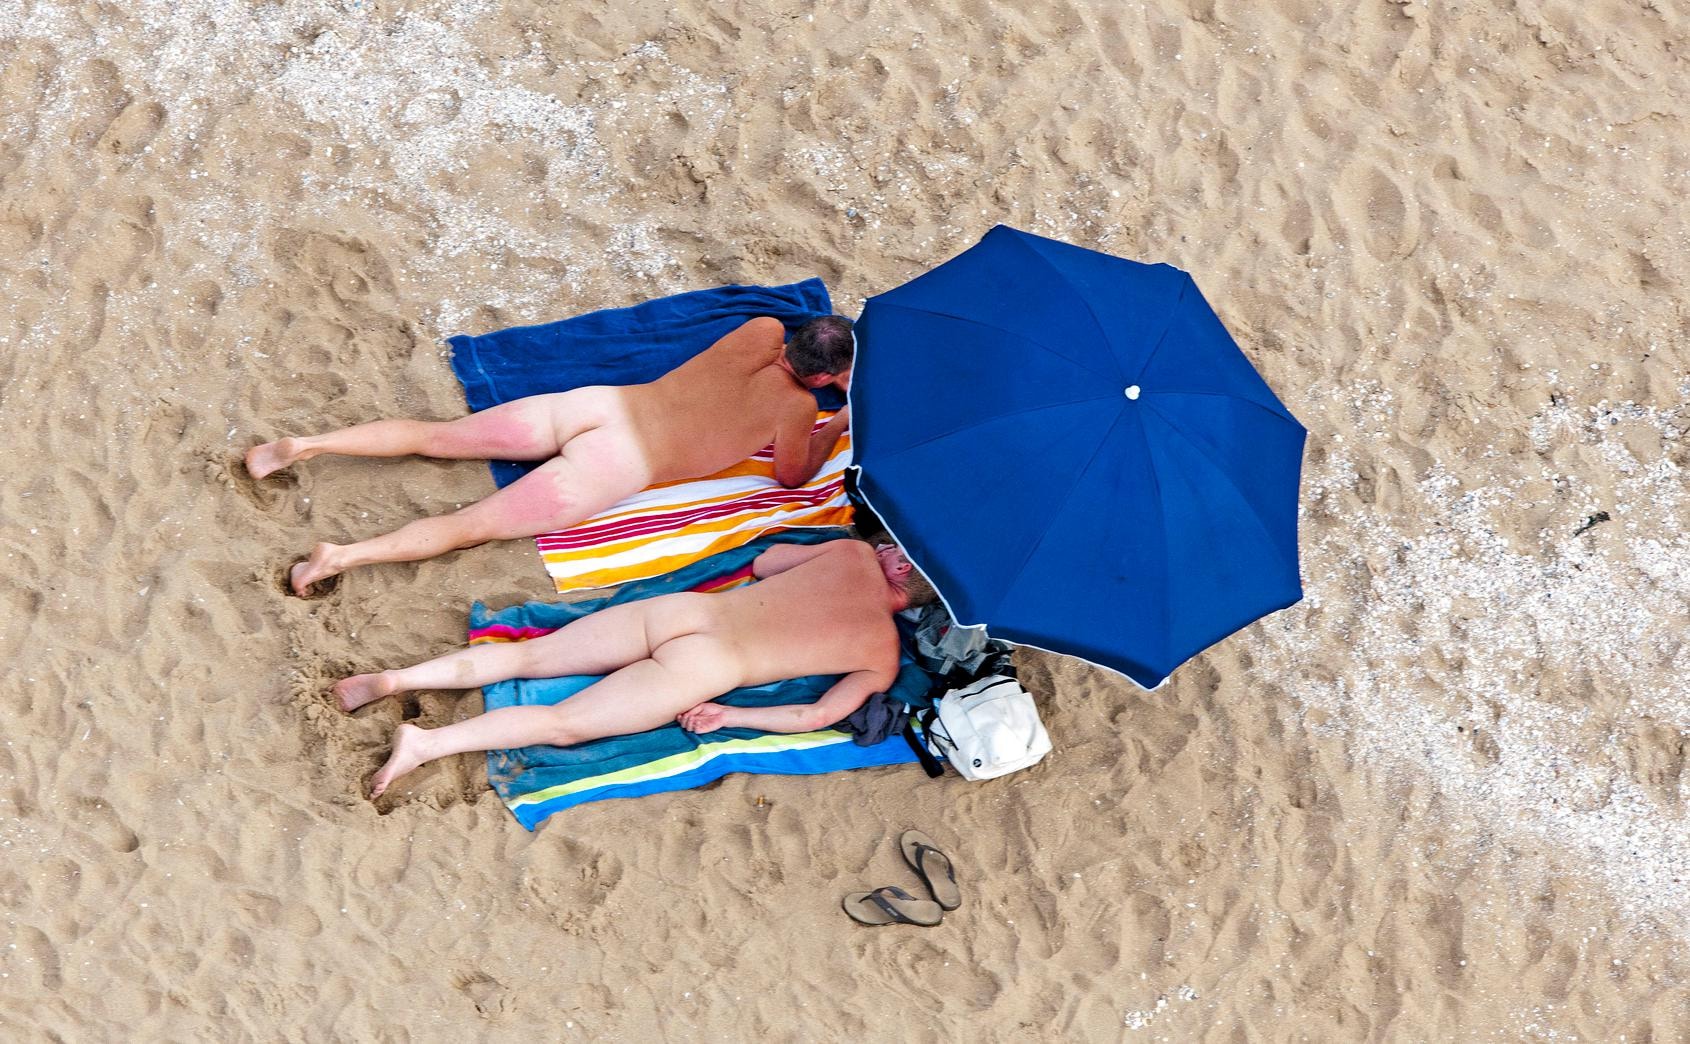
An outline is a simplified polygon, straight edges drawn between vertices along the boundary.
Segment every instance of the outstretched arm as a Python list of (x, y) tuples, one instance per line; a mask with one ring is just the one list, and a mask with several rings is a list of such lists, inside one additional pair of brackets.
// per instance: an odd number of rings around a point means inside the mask
[(809, 482), (831, 457), (840, 438), (849, 427), (849, 407), (843, 408), (818, 429), (813, 430), (815, 414), (807, 405), (803, 410), (796, 409), (787, 416), (777, 431), (774, 443), (774, 470), (776, 480), (786, 488), (795, 488)]
[(896, 679), (896, 670), (865, 670), (846, 674), (814, 704), (761, 707), (734, 707), (710, 702), (702, 703), (679, 715), (676, 720), (689, 732), (706, 733), (725, 727), (746, 728), (778, 733), (802, 733), (827, 728), (855, 712), (873, 693), (886, 691)]

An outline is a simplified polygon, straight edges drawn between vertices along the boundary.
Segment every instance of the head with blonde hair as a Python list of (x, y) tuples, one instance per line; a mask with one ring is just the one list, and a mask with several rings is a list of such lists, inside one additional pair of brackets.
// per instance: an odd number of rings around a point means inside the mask
[(923, 575), (917, 570), (897, 545), (890, 542), (880, 542), (875, 545), (875, 552), (889, 583), (905, 596), (904, 608), (914, 608), (926, 605), (937, 600), (937, 592)]

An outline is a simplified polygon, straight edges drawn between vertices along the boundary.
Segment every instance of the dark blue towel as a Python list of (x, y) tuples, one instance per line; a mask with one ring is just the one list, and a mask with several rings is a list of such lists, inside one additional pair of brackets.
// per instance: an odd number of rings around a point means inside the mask
[[(657, 298), (630, 307), (602, 310), (545, 324), (516, 327), (476, 336), (458, 334), (447, 339), (454, 349), (451, 366), (464, 387), (469, 408), (475, 412), (518, 398), (594, 385), (624, 385), (652, 381), (703, 350), (751, 318), (768, 315), (781, 320), (790, 332), (814, 318), (831, 313), (831, 301), (823, 281), (813, 278), (797, 283), (773, 287), (733, 285)], [(497, 485), (506, 486), (536, 465), (501, 461), (491, 464)], [(821, 408), (837, 409), (844, 400), (835, 388), (817, 394)]]

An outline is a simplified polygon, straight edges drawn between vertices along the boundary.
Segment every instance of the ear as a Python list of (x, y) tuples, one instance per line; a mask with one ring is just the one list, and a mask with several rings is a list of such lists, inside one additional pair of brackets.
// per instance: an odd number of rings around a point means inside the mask
[(804, 379), (805, 386), (812, 389), (819, 389), (833, 384), (837, 379), (836, 375), (823, 373), (813, 375)]

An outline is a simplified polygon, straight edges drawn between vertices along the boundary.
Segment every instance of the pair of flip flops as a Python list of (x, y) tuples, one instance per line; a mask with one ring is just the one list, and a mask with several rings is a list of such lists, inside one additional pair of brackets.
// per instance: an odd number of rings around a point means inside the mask
[(843, 900), (843, 908), (852, 919), (869, 926), (900, 924), (929, 927), (940, 924), (944, 912), (957, 909), (962, 904), (953, 863), (924, 833), (910, 830), (899, 836), (899, 845), (905, 859), (924, 884), (932, 898), (920, 900), (898, 886), (887, 886), (870, 891), (849, 893)]

